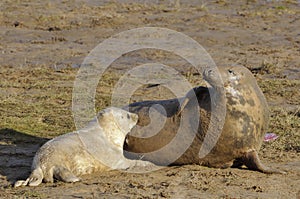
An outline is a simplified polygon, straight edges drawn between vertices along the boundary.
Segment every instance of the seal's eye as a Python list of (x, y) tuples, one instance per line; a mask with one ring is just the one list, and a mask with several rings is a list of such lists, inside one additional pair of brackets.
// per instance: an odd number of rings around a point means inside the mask
[(130, 119), (130, 115), (128, 114), (127, 113), (127, 118)]

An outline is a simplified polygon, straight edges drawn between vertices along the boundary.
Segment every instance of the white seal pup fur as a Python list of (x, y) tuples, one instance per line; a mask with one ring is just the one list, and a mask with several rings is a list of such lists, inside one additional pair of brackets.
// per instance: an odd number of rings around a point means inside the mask
[(97, 171), (106, 171), (114, 169), (120, 169), (137, 171), (138, 169), (142, 170), (146, 168), (155, 167), (155, 165), (147, 161), (126, 159), (123, 154), (123, 146), (126, 135), (136, 124), (138, 120), (138, 116), (137, 115), (115, 107), (111, 107), (100, 111), (96, 118), (84, 129), (59, 136), (45, 143), (37, 152), (33, 160), (32, 167), (32, 174), (25, 180), (20, 180), (16, 182), (14, 186), (16, 187), (29, 185), (30, 186), (36, 186), (43, 182), (53, 182), (54, 178), (61, 181), (68, 182), (75, 182), (80, 181), (79, 175), (90, 174)]

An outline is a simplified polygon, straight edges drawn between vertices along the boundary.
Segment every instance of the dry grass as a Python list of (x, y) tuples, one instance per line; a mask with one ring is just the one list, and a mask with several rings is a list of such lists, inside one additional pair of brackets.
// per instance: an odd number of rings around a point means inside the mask
[(2, 94), (0, 98), (1, 122), (1, 128), (7, 128), (12, 129), (32, 135), (35, 135), (41, 137), (52, 137), (67, 131), (74, 129), (71, 113), (72, 85), (76, 70), (68, 69), (57, 71), (45, 68), (24, 69), (24, 68), (17, 69), (8, 67), (4, 67), (0, 73), (1, 79), (6, 79), (0, 83), (0, 90)]

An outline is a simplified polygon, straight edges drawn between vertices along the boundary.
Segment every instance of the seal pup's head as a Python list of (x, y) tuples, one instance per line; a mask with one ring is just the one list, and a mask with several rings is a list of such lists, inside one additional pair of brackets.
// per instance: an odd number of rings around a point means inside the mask
[(99, 124), (104, 131), (108, 140), (119, 147), (123, 148), (123, 144), (126, 136), (130, 131), (137, 123), (138, 119), (138, 115), (119, 108), (113, 107), (109, 107), (99, 112), (97, 116)]

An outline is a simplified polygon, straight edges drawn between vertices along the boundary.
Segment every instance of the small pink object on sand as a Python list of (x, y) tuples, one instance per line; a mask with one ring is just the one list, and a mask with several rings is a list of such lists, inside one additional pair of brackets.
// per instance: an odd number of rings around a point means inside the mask
[(266, 133), (266, 135), (264, 137), (264, 142), (267, 142), (272, 141), (278, 138), (280, 136), (278, 136), (274, 133)]

